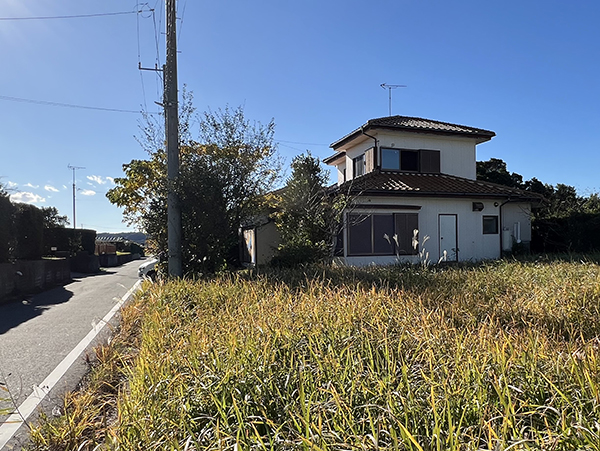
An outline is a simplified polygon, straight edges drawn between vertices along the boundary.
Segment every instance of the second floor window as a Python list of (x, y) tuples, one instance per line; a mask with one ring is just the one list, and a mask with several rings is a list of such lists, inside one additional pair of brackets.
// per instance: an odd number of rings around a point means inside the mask
[(401, 149), (381, 148), (381, 168), (385, 170), (430, 173), (440, 173), (440, 152), (432, 150), (419, 150)]
[(353, 159), (353, 177), (357, 177), (365, 174), (366, 165), (365, 162), (365, 154), (363, 154)]

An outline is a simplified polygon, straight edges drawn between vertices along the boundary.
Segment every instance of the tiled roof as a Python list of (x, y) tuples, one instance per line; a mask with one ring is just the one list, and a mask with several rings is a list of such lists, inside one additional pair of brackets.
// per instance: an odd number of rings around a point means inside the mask
[(451, 197), (494, 197), (519, 199), (537, 202), (542, 201), (542, 196), (532, 193), (492, 183), (442, 174), (409, 173), (403, 172), (384, 172), (373, 172), (346, 182), (337, 188), (341, 191), (364, 195), (420, 196)]
[(333, 143), (329, 146), (335, 149), (340, 146), (361, 134), (364, 129), (365, 133), (371, 129), (383, 129), (405, 131), (421, 133), (432, 133), (437, 134), (466, 136), (475, 138), (480, 142), (487, 141), (496, 135), (493, 131), (455, 124), (433, 120), (414, 117), (402, 116), (390, 116), (370, 120), (362, 126)]

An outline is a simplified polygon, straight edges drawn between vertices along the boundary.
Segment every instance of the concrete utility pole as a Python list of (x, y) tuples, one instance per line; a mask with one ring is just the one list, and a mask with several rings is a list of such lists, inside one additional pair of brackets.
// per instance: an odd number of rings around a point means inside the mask
[(85, 169), (85, 167), (78, 167), (68, 164), (68, 168), (72, 170), (73, 172), (73, 181), (72, 185), (73, 191), (73, 227), (75, 230), (76, 226), (76, 190), (75, 171), (78, 169)]
[(175, 183), (179, 175), (178, 109), (177, 65), (176, 26), (176, 0), (166, 0), (166, 63), (163, 69), (164, 81), (164, 96), (165, 126), (167, 146), (167, 172), (168, 194), (167, 202), (168, 224), (168, 270), (170, 276), (182, 277), (182, 263), (181, 240), (182, 231), (181, 222), (181, 213), (178, 196), (175, 190)]

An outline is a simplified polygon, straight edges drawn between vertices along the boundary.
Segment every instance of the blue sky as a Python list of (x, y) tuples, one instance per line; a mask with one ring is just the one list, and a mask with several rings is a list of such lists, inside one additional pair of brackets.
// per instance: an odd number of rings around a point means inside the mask
[[(193, 91), (197, 110), (243, 105), (247, 118), (265, 123), (274, 118), (280, 154), (287, 160), (308, 149), (322, 159), (330, 154), (329, 144), (372, 118), (388, 115), (388, 93), (379, 86), (383, 83), (408, 85), (393, 92), (393, 114), (422, 117), (493, 130), (498, 136), (478, 148), (478, 159), (501, 158), (507, 162), (509, 170), (553, 184), (563, 183), (575, 186), (582, 195), (600, 190), (597, 172), (600, 165), (600, 86), (597, 79), (600, 68), (600, 4), (592, 1), (415, 1), (306, 1), (179, 0), (179, 84)], [(104, 197), (114, 178), (122, 176), (122, 164), (146, 156), (134, 137), (138, 132), (140, 114), (75, 108), (10, 100), (12, 98), (131, 111), (157, 111), (162, 88), (156, 73), (137, 70), (139, 61), (145, 68), (164, 63), (164, 0), (150, 0), (143, 13), (70, 19), (0, 20), (0, 181), (13, 189), (13, 199), (58, 208), (61, 214), (72, 217), (72, 173), (66, 165), (85, 167), (77, 172), (77, 226), (112, 232), (127, 230), (119, 210)], [(138, 2), (125, 0), (0, 0), (0, 18), (80, 15), (134, 11)]]

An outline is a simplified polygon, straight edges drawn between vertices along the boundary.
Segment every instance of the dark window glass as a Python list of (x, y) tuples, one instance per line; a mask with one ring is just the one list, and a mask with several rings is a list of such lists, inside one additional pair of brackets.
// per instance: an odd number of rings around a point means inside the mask
[(499, 225), (498, 224), (498, 216), (483, 216), (483, 234), (498, 234)]
[[(418, 253), (418, 247), (413, 246), (414, 231), (418, 229), (418, 213), (399, 213), (394, 215), (395, 223), (395, 231), (397, 242), (397, 253), (400, 255), (414, 255)], [(418, 234), (416, 238), (418, 239)]]
[(394, 232), (394, 218), (392, 214), (378, 214), (373, 216), (373, 253), (380, 255), (394, 255), (394, 242), (393, 238)]
[(416, 255), (419, 249), (412, 246), (414, 230), (418, 229), (418, 213), (398, 213), (396, 214), (380, 214), (368, 215), (352, 214), (348, 216), (348, 255), (395, 255)]
[(370, 215), (349, 215), (348, 219), (349, 221), (348, 227), (349, 233), (349, 254), (354, 255), (367, 255), (372, 253), (372, 224)]
[(418, 151), (406, 150), (402, 150), (400, 155), (401, 159), (401, 171), (419, 171), (419, 159), (418, 155), (419, 155)]
[(365, 156), (364, 154), (353, 159), (353, 176), (355, 177), (360, 176), (365, 174)]
[(393, 170), (400, 170), (400, 151), (397, 149), (382, 149), (382, 169)]

